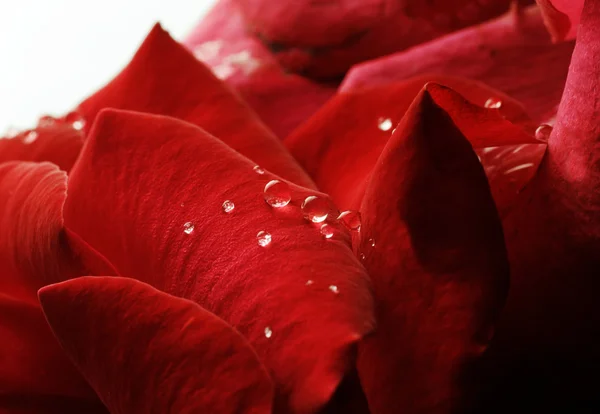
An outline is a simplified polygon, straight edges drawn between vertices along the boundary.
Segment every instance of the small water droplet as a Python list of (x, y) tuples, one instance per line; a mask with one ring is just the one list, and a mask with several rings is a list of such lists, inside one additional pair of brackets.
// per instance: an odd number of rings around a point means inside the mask
[(253, 168), (253, 169), (256, 174), (263, 175), (265, 173), (264, 169), (262, 169), (259, 165), (255, 165)]
[(324, 238), (328, 239), (332, 238), (334, 234), (334, 227), (326, 223), (321, 226), (320, 231)]
[(550, 125), (546, 124), (542, 124), (536, 129), (535, 134), (535, 138), (540, 141), (544, 142), (548, 142), (548, 140), (553, 129)]
[(186, 222), (183, 227), (184, 227), (184, 233), (188, 234), (188, 235), (192, 233), (194, 230), (195, 226), (190, 222)]
[(313, 285), (314, 281), (313, 283), (313, 280), (307, 280), (306, 284), (304, 285), (308, 286)]
[(301, 206), (302, 211), (305, 218), (310, 221), (316, 223), (320, 223), (326, 220), (328, 216), (330, 208), (328, 201), (325, 198), (316, 196), (308, 196), (303, 202)]
[(45, 116), (41, 116), (38, 120), (38, 127), (47, 127), (52, 125), (56, 123), (56, 118), (53, 117), (49, 115), (43, 115)]
[(349, 211), (345, 211), (340, 214), (337, 219), (343, 223), (349, 230), (359, 232), (361, 227), (361, 217), (360, 212), (351, 210)]
[(272, 329), (269, 327), (265, 327), (264, 332), (265, 337), (267, 338), (271, 338), (272, 336)]
[(372, 238), (371, 237), (368, 241), (368, 245), (372, 246), (370, 247), (375, 247), (376, 243), (374, 239)]
[(500, 99), (494, 97), (490, 97), (484, 104), (485, 108), (492, 109), (497, 109), (501, 108), (503, 103), (502, 102)]
[(291, 199), (291, 191), (289, 186), (287, 183), (277, 180), (272, 180), (264, 187), (264, 196), (265, 200), (269, 205), (273, 207), (278, 208), (284, 207), (288, 205)]
[(266, 247), (267, 246), (271, 243), (272, 239), (272, 238), (271, 234), (265, 231), (260, 231), (257, 235), (258, 244), (262, 247)]
[(359, 258), (360, 256), (360, 259), (364, 261), (365, 259), (366, 261), (366, 255), (364, 253), (360, 253)]
[(339, 292), (339, 290), (337, 286), (335, 285), (330, 285), (329, 288), (329, 290), (333, 293), (337, 295)]
[(65, 116), (65, 121), (70, 124), (76, 130), (82, 130), (85, 126), (86, 122), (85, 119), (82, 114), (81, 114), (77, 112), (71, 112)]
[(235, 205), (231, 200), (227, 200), (223, 202), (222, 207), (222, 208), (225, 213), (229, 213), (233, 211), (235, 207)]
[(37, 132), (33, 130), (31, 131), (30, 131), (24, 136), (23, 141), (24, 144), (31, 144), (36, 141), (39, 136), (38, 132)]
[(384, 118), (382, 117), (378, 119), (378, 128), (383, 131), (389, 131), (392, 127), (393, 126), (392, 121), (390, 118)]
[(186, 205), (183, 203), (181, 203), (180, 206), (183, 207)]

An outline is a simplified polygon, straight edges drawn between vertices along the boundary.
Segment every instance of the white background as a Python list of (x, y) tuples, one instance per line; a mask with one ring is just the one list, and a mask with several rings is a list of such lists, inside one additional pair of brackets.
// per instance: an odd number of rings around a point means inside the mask
[(61, 115), (73, 108), (83, 99), (110, 80), (127, 63), (155, 22), (159, 21), (178, 40), (182, 40), (216, 0), (0, 0), (0, 137), (9, 126), (21, 128), (33, 127), (39, 115), (47, 113)]

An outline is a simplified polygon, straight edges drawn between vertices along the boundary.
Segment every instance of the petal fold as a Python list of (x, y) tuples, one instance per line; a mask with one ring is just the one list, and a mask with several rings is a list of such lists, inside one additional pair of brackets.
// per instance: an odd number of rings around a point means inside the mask
[(558, 42), (567, 39), (573, 39), (577, 36), (577, 31), (584, 3), (584, 0), (536, 0), (542, 12), (546, 26), (554, 41)]

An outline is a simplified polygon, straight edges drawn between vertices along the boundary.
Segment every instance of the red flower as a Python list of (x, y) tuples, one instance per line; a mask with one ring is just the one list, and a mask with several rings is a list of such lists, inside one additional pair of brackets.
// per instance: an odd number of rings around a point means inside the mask
[[(0, 144), (0, 413), (296, 413), (329, 412), (382, 413), (546, 411), (592, 403), (597, 388), (587, 380), (600, 356), (593, 345), (599, 327), (595, 283), (600, 266), (600, 175), (598, 159), (598, 60), (600, 56), (600, 1), (586, 1), (565, 87), (565, 77), (573, 43), (550, 44), (538, 8), (516, 9), (498, 19), (352, 68), (338, 92), (323, 105), (336, 86), (298, 75), (283, 75), (280, 63), (289, 63), (296, 47), (326, 47), (323, 56), (303, 62), (310, 75), (336, 73), (361, 60), (401, 49), (421, 36), (392, 45), (381, 39), (395, 19), (422, 18), (433, 25), (432, 9), (447, 17), (450, 9), (409, 3), (401, 13), (391, 1), (381, 25), (364, 34), (373, 50), (352, 45), (341, 52), (328, 47), (373, 26), (380, 2), (346, 5), (346, 14), (329, 13), (328, 6), (302, 2), (288, 10), (262, 7), (263, 2), (226, 1), (217, 6), (187, 44), (246, 97), (280, 134), (310, 117), (281, 142), (243, 100), (157, 25), (123, 72), (64, 119), (43, 118), (38, 127)], [(273, 55), (261, 45), (266, 37), (283, 45), (283, 55)], [(482, 19), (507, 2), (480, 2)], [(290, 22), (318, 15), (313, 32)], [(261, 38), (243, 34), (242, 23), (255, 27)], [(290, 93), (280, 109), (272, 99)], [(537, 127), (556, 118), (555, 127)]]

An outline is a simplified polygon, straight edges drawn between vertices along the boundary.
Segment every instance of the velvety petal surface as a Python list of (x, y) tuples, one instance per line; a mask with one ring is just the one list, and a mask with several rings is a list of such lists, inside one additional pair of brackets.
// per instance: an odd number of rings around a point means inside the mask
[(156, 25), (126, 68), (106, 86), (80, 104), (78, 110), (87, 118), (86, 129), (90, 127), (98, 112), (104, 108), (109, 107), (171, 116), (182, 119), (199, 126), (218, 137), (230, 146), (262, 166), (300, 185), (313, 187), (314, 185), (272, 132), (268, 130), (238, 96), (217, 78), (187, 50), (171, 38), (160, 26)]
[(539, 122), (545, 122), (555, 117), (565, 82), (574, 42), (553, 44), (545, 29), (540, 11), (537, 7), (532, 6), (518, 12), (512, 11), (499, 18), (483, 24), (465, 29), (411, 49), (360, 64), (350, 70), (340, 88), (342, 91), (387, 84), (428, 73), (462, 77), (483, 82), (521, 102), (531, 116)]
[(43, 288), (39, 294), (44, 313), (62, 346), (113, 414), (156, 413), (229, 413), (270, 414), (273, 395), (273, 385), (266, 371), (245, 339), (222, 320), (190, 301), (171, 296), (133, 279), (108, 277), (84, 277)]
[[(285, 144), (316, 182), (321, 190), (331, 195), (340, 207), (358, 209), (371, 172), (394, 130), (414, 98), (428, 81), (436, 81), (453, 88), (458, 92), (442, 87), (431, 87), (430, 92), (437, 103), (446, 110), (458, 127), (476, 149), (531, 143), (539, 143), (533, 136), (533, 127), (520, 104), (506, 96), (477, 82), (442, 76), (423, 76), (403, 82), (340, 94), (327, 103), (316, 115), (286, 138)], [(517, 165), (506, 162), (503, 156), (494, 158), (483, 157), (482, 161), (489, 167), (494, 166), (495, 174), (502, 171), (502, 178), (494, 181), (493, 193), (503, 193), (501, 209), (507, 208), (516, 191), (522, 187), (530, 176), (522, 176), (511, 189), (504, 188), (505, 182), (503, 172)], [(482, 107), (491, 96), (501, 100), (502, 106), (498, 109), (487, 109)], [(523, 152), (532, 156), (525, 161), (533, 163), (537, 167), (544, 152)]]
[(11, 161), (15, 160), (20, 161), (34, 161), (39, 162), (46, 161), (54, 163), (61, 169), (65, 171), (69, 171), (76, 159), (83, 144), (83, 136), (81, 132), (68, 123), (56, 122), (51, 123), (53, 124), (39, 125), (34, 129), (21, 132), (11, 138), (5, 137), (4, 139), (0, 138), (0, 162)]
[(292, 73), (281, 67), (269, 49), (255, 36), (247, 30), (239, 5), (235, 0), (220, 0), (197, 25), (185, 41), (185, 45), (220, 78), (235, 88), (266, 125), (278, 136), (282, 138), (315, 112), (328, 99), (334, 94), (337, 88), (337, 82), (329, 83), (321, 83)]
[[(190, 299), (222, 318), (241, 332), (250, 342), (274, 379), (277, 389), (277, 405), (301, 413), (314, 411), (328, 400), (352, 363), (353, 348), (358, 340), (372, 329), (372, 305), (368, 277), (350, 249), (350, 237), (338, 224), (331, 222), (337, 233), (334, 238), (324, 239), (318, 225), (307, 222), (299, 206), (308, 195), (327, 196), (290, 184), (291, 203), (283, 208), (273, 208), (265, 202), (264, 189), (268, 181), (280, 178), (268, 172), (260, 174), (253, 170), (253, 163), (201, 129), (173, 118), (110, 110), (100, 114), (69, 181), (69, 196), (65, 208), (65, 224), (113, 262), (121, 275), (138, 278), (172, 295)], [(235, 206), (223, 205), (228, 200)], [(258, 236), (263, 231), (270, 235)]]
[(465, 392), (460, 381), (467, 368), (483, 351), (492, 334), (493, 325), (507, 293), (509, 272), (502, 229), (484, 172), (468, 141), (456, 127), (451, 117), (437, 103), (426, 87), (412, 104), (384, 149), (374, 170), (361, 205), (364, 220), (358, 249), (373, 281), (377, 310), (378, 330), (359, 344), (358, 372), (372, 413), (442, 413), (463, 412)]
[(561, 41), (565, 39), (574, 39), (576, 36), (582, 10), (584, 4), (584, 0), (536, 0), (543, 14), (545, 23), (554, 41)]

